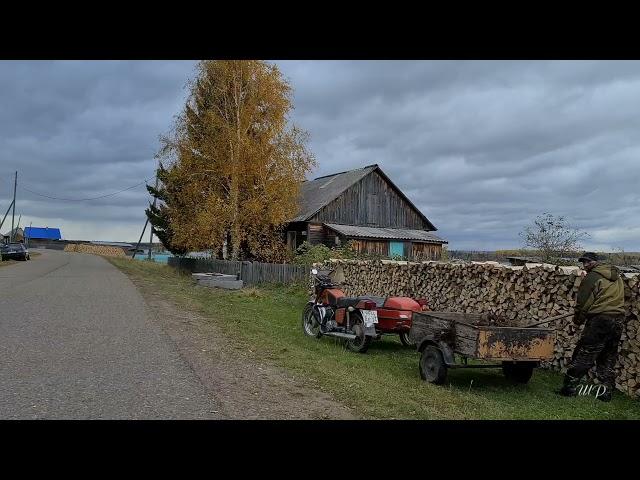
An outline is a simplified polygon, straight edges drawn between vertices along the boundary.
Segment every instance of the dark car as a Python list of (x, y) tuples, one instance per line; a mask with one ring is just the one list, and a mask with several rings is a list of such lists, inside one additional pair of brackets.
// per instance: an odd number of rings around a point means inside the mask
[(22, 260), (30, 260), (29, 250), (21, 243), (11, 243), (3, 245), (0, 250), (2, 261), (11, 259)]

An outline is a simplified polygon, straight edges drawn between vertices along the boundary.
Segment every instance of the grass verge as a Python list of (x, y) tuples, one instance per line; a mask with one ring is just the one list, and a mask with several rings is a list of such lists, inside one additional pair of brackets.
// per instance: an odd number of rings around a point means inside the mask
[(232, 344), (291, 372), (297, 380), (327, 392), (366, 418), (425, 419), (640, 419), (640, 402), (618, 392), (611, 403), (600, 402), (593, 397), (563, 398), (554, 393), (563, 378), (556, 372), (536, 370), (530, 384), (513, 386), (505, 380), (500, 370), (450, 370), (446, 386), (435, 386), (421, 381), (418, 370), (419, 354), (402, 346), (395, 336), (383, 337), (382, 341), (374, 342), (366, 354), (355, 354), (345, 349), (337, 339), (325, 338), (318, 340), (305, 337), (301, 328), (301, 312), (307, 299), (306, 293), (299, 287), (275, 286), (229, 291), (196, 286), (189, 276), (180, 274), (166, 265), (110, 257), (111, 262), (130, 276), (152, 283), (158, 291), (183, 308), (192, 309), (204, 315), (225, 333)]
[[(16, 260), (10, 259), (12, 260), (6, 260), (0, 261), (0, 267), (5, 266), (6, 266), (18, 263), (23, 263), (23, 261)], [(36, 252), (30, 252), (30, 258), (33, 259), (36, 257), (41, 255), (40, 253)]]

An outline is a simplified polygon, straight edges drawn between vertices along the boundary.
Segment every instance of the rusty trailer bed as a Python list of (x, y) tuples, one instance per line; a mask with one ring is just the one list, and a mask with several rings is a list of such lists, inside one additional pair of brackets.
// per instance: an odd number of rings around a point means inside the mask
[(464, 357), (493, 361), (542, 361), (552, 359), (554, 352), (555, 331), (547, 328), (531, 328), (476, 325), (482, 315), (478, 314), (447, 312), (427, 312), (414, 312), (409, 338), (420, 348), (421, 344), (430, 343), (436, 345), (446, 344), (452, 351)]

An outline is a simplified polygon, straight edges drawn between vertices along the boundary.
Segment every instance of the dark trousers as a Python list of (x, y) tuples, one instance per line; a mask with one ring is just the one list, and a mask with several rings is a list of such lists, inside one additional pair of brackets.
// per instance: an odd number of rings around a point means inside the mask
[(596, 365), (596, 375), (599, 381), (611, 391), (615, 389), (615, 373), (614, 368), (617, 360), (618, 348), (623, 328), (624, 315), (613, 315), (597, 314), (587, 318), (585, 327), (573, 353), (572, 360), (568, 369), (567, 374), (573, 378), (578, 379), (585, 375), (594, 364)]

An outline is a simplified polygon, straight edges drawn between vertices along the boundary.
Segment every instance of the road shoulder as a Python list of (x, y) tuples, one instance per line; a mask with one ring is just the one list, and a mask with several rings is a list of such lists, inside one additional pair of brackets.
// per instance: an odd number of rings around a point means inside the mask
[(153, 318), (176, 345), (180, 354), (189, 364), (195, 373), (221, 406), (223, 416), (232, 419), (352, 419), (356, 417), (352, 410), (334, 400), (328, 394), (300, 384), (286, 372), (266, 362), (260, 362), (228, 340), (213, 321), (193, 311), (177, 306), (154, 289), (148, 281), (125, 272), (138, 289), (152, 313)]

